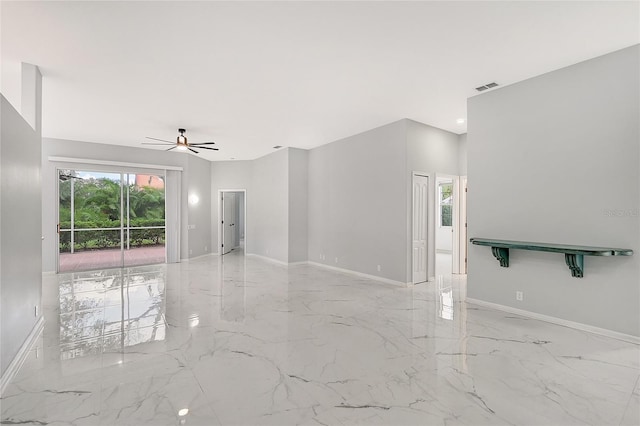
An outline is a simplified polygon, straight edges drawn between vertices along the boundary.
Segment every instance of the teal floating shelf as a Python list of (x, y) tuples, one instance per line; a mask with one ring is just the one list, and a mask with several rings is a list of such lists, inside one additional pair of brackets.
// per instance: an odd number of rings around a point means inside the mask
[(584, 274), (584, 256), (629, 256), (633, 255), (633, 250), (629, 249), (608, 248), (557, 244), (547, 243), (515, 241), (480, 238), (471, 238), (470, 241), (474, 245), (487, 246), (491, 247), (493, 255), (500, 263), (500, 267), (509, 267), (509, 250), (513, 249), (548, 252), (561, 253), (565, 254), (565, 261), (570, 270), (573, 277), (581, 278)]

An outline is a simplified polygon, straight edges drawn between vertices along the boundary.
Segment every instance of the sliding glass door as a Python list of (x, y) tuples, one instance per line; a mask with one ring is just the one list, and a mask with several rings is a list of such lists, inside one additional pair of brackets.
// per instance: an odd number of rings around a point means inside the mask
[(59, 182), (59, 272), (67, 272), (139, 265), (165, 262), (166, 257), (165, 240), (165, 195), (163, 175), (124, 173), (110, 173), (87, 170), (58, 170)]
[(126, 174), (125, 202), (126, 206), (124, 238), (123, 262), (124, 266), (132, 266), (157, 263), (164, 263), (166, 259), (165, 234), (165, 187), (164, 176), (147, 174)]

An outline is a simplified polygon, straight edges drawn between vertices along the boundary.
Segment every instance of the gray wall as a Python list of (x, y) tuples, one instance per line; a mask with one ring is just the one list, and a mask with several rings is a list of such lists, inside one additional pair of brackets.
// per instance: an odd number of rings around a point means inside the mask
[(289, 257), (288, 262), (298, 262), (308, 260), (308, 239), (307, 235), (308, 221), (308, 150), (289, 148), (289, 197), (288, 201), (289, 217)]
[[(640, 46), (631, 47), (468, 99), (468, 174), (469, 178), (468, 209), (469, 236), (529, 241), (629, 248), (636, 252), (632, 257), (585, 257), (585, 278), (572, 278), (561, 254), (512, 251), (509, 268), (500, 268), (489, 248), (470, 245), (468, 260), (468, 293), (469, 297), (594, 326), (640, 337), (640, 197), (639, 106)], [(524, 301), (515, 302), (515, 290), (524, 291)]]
[[(1, 315), (0, 338), (0, 367), (3, 374), (22, 346), (38, 320), (34, 310), (37, 305), (40, 309), (42, 276), (39, 266), (41, 262), (41, 147), (41, 136), (21, 116), (9, 103), (5, 98), (1, 95), (0, 176), (0, 298)], [(43, 310), (38, 309), (39, 316)]]
[(459, 144), (459, 148), (458, 161), (459, 159), (458, 167), (458, 171), (460, 176), (467, 176), (467, 134), (465, 133), (460, 135), (458, 139)]
[[(405, 174), (407, 181), (406, 186), (407, 198), (406, 202), (407, 216), (411, 220), (412, 211), (412, 172), (419, 172), (428, 173), (432, 175), (429, 182), (430, 200), (428, 207), (428, 240), (427, 251), (429, 255), (428, 262), (428, 279), (433, 278), (435, 273), (435, 258), (436, 248), (435, 244), (437, 228), (436, 221), (436, 174), (459, 175), (460, 159), (460, 136), (444, 130), (411, 120), (405, 120), (407, 136), (407, 165)], [(411, 252), (412, 231), (411, 226), (412, 221), (408, 219), (406, 232), (407, 243), (406, 247), (407, 253), (407, 281), (411, 281), (412, 277)]]
[[(252, 179), (252, 169), (253, 161), (220, 161), (210, 163), (211, 199), (211, 241), (212, 253), (220, 253), (219, 240), (220, 206), (218, 196), (218, 190), (231, 189), (233, 190), (242, 189), (246, 190), (246, 194), (245, 203), (249, 206), (251, 202), (251, 197), (252, 193), (250, 188)], [(247, 229), (247, 223), (244, 224), (246, 244), (252, 237)], [(250, 214), (247, 210), (247, 222), (251, 222)]]
[(243, 201), (246, 205), (247, 213), (245, 227), (245, 249), (248, 254), (255, 254), (287, 263), (307, 260), (306, 251), (307, 247), (306, 226), (307, 217), (306, 182), (307, 151), (293, 148), (285, 148), (263, 157), (250, 161), (227, 161), (211, 163), (212, 219), (212, 239), (214, 246), (218, 245), (219, 220), (218, 191), (222, 189), (232, 190), (246, 189), (246, 197)]
[[(59, 164), (47, 160), (51, 156), (66, 157), (179, 167), (183, 167), (181, 203), (181, 258), (187, 258), (203, 254), (205, 245), (209, 246), (210, 212), (209, 166), (208, 161), (193, 157), (189, 154), (123, 146), (115, 147), (111, 145), (56, 139), (44, 138), (42, 142), (42, 171), (43, 175), (42, 192), (42, 223), (44, 239), (42, 253), (43, 271), (56, 271), (56, 211), (57, 207), (56, 190), (57, 181), (56, 168)], [(187, 199), (190, 188), (200, 191), (201, 203), (196, 207), (189, 206)], [(196, 226), (195, 232), (187, 229), (191, 214)], [(98, 168), (108, 169), (108, 166), (92, 166)], [(204, 230), (204, 235), (197, 232)], [(192, 232), (193, 238), (189, 239)], [(189, 255), (190, 249), (193, 254)]]
[(245, 233), (245, 192), (238, 192), (238, 197), (237, 220), (238, 225), (237, 232), (237, 237), (238, 243), (242, 239), (244, 239)]
[(452, 175), (459, 175), (459, 135), (421, 123), (411, 120), (406, 120), (407, 128), (407, 162), (408, 170), (413, 171), (434, 172)]
[(187, 253), (181, 252), (182, 258), (200, 256), (212, 252), (211, 239), (211, 193), (210, 162), (199, 157), (187, 154), (187, 167), (184, 173), (186, 177), (188, 190), (188, 195), (195, 195), (200, 199), (197, 204), (188, 203), (188, 224), (196, 227), (188, 231), (188, 246), (190, 251)]
[[(406, 173), (406, 126), (405, 119), (379, 128), (316, 148), (309, 152), (308, 188), (308, 258), (312, 261), (407, 283), (407, 229), (408, 225), (407, 206), (408, 191)], [(377, 265), (381, 265), (381, 271), (377, 272)]]
[(288, 237), (289, 233), (289, 181), (288, 177), (289, 163), (289, 149), (282, 149), (273, 153), (252, 161), (252, 191), (246, 201), (248, 210), (247, 227), (248, 236), (247, 243), (247, 252), (253, 254), (269, 257), (279, 261), (288, 263), (289, 257)]

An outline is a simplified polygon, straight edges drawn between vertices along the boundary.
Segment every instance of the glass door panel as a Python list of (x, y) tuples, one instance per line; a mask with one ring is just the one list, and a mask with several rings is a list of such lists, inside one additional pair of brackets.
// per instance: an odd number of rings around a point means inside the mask
[(164, 263), (166, 259), (165, 236), (165, 189), (164, 176), (148, 174), (125, 174), (126, 187), (125, 202), (128, 207), (125, 219), (125, 238), (124, 267), (159, 263)]
[(121, 224), (122, 196), (121, 173), (103, 173), (91, 171), (59, 170), (59, 192), (60, 196), (59, 215), (59, 272), (65, 272), (120, 267), (122, 263), (122, 233)]
[(67, 272), (162, 263), (166, 262), (165, 235), (165, 193), (164, 176), (147, 174), (109, 173), (83, 170), (59, 170), (59, 272)]

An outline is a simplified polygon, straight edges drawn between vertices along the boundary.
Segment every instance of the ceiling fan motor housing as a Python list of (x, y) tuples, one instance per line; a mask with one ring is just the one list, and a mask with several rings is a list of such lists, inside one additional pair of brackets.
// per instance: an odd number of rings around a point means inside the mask
[(179, 128), (178, 131), (180, 134), (177, 138), (177, 143), (179, 144), (186, 145), (184, 146), (188, 145), (187, 140), (187, 139), (184, 135), (187, 129)]

